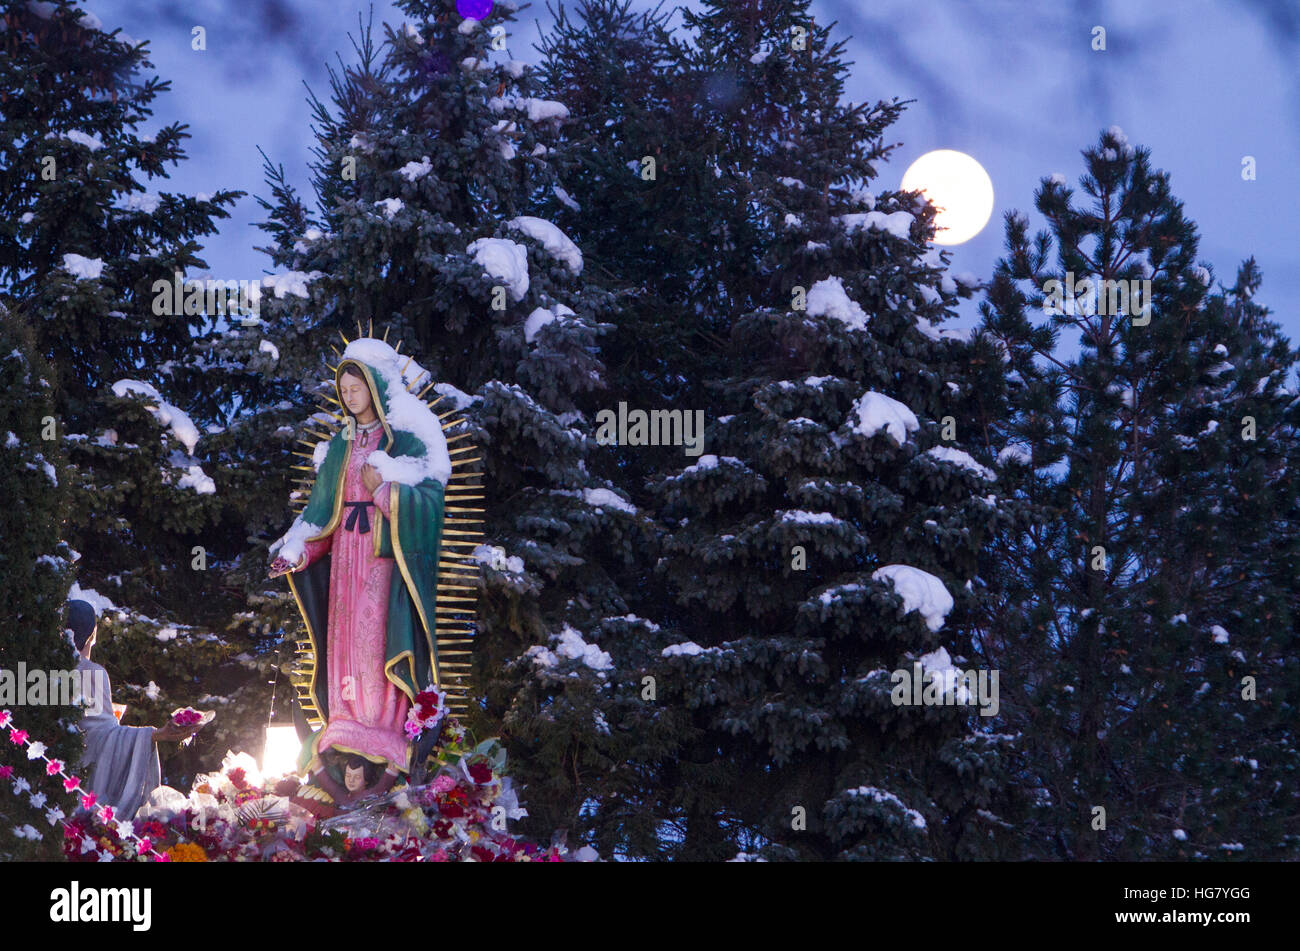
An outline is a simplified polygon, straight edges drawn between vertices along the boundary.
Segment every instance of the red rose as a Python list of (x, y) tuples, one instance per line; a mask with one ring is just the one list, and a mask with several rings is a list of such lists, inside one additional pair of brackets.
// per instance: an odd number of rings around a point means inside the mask
[(246, 784), (246, 774), (244, 768), (235, 768), (228, 773), (228, 777), (237, 789), (243, 789)]
[(440, 808), (440, 812), (444, 817), (451, 818), (459, 818), (466, 816), (466, 810), (459, 804), (452, 802), (446, 802)]
[(492, 769), (487, 764), (480, 762), (476, 762), (468, 765), (467, 770), (474, 782), (481, 784), (488, 784), (492, 779)]

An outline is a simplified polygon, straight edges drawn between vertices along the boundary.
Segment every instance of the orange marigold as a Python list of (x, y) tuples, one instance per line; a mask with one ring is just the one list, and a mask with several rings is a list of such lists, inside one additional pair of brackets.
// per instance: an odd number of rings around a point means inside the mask
[(197, 844), (181, 842), (165, 850), (174, 862), (208, 862), (208, 857), (204, 849)]

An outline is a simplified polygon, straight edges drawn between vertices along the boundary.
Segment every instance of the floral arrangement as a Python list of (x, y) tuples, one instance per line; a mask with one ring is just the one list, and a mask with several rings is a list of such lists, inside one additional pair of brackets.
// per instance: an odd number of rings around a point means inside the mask
[(437, 728), (447, 713), (446, 694), (435, 687), (418, 693), (408, 712), (404, 727), (407, 738), (415, 741), (424, 731)]
[(186, 707), (178, 710), (172, 715), (172, 720), (176, 725), (184, 727), (194, 725), (200, 723), (203, 719), (203, 714), (190, 707)]
[[(168, 787), (159, 787), (131, 823), (105, 823), (96, 811), (78, 812), (65, 823), (64, 854), (71, 861), (136, 860), (138, 851), (122, 833), (148, 841), (170, 861), (404, 861), (549, 862), (594, 860), (597, 856), (589, 847), (570, 853), (560, 845), (545, 850), (508, 833), (505, 820), (526, 817), (506, 770), (506, 752), (495, 737), (476, 744), (454, 718), (447, 720), (443, 746), (436, 750), (429, 780), (417, 786), (401, 786), (350, 811), (322, 821), (288, 802), (299, 783), (293, 776), (270, 785), (262, 780), (256, 762), (246, 754), (227, 753), (219, 772), (198, 775), (188, 796)], [(431, 699), (420, 718), (446, 715), (440, 697), (435, 707)]]

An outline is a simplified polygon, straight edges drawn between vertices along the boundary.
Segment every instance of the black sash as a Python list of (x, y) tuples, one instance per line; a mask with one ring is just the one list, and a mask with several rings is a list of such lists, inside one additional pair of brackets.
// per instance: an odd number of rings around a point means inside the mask
[[(371, 501), (351, 501), (342, 503), (350, 509), (343, 526), (345, 530), (355, 530), (362, 534), (370, 533), (370, 525), (366, 507), (375, 504)], [(357, 525), (359, 520), (360, 524), (359, 529)]]

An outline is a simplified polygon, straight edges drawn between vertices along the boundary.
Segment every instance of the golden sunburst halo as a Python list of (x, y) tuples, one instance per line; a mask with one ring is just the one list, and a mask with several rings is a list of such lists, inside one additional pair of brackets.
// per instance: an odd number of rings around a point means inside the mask
[[(438, 556), (438, 579), (433, 633), (438, 655), (435, 683), (448, 692), (448, 709), (463, 716), (469, 711), (468, 678), (474, 635), (478, 628), (477, 608), (479, 564), (472, 554), (482, 541), (483, 509), (470, 504), (484, 500), (481, 472), (472, 467), (483, 459), (472, 441), (447, 452), (453, 468), (444, 491), (444, 528)], [(297, 639), (298, 699), (312, 728), (321, 729), (325, 724), (308, 691), (316, 661), (308, 640)], [(322, 401), (316, 411), (332, 422), (314, 415), (301, 431), (328, 443), (344, 426), (347, 418)], [(312, 464), (292, 466), (304, 472), (292, 503), (298, 513), (305, 510), (317, 477), (313, 454), (318, 444), (300, 438), (298, 442), (313, 449), (312, 456), (296, 450), (293, 454), (313, 460)], [(406, 383), (406, 373), (415, 357), (410, 353), (400, 375), (406, 389), (431, 410), (445, 398), (439, 393), (426, 402), (425, 395), (437, 384), (432, 379), (416, 394), (414, 381)], [(444, 433), (464, 423), (466, 419), (455, 409), (436, 415)], [(373, 338), (373, 317), (365, 334), (358, 318), (356, 339)], [(473, 435), (467, 428), (447, 441), (460, 443)], [(327, 366), (336, 376), (344, 354), (331, 343), (340, 363)], [(323, 399), (342, 409), (342, 404), (333, 396), (322, 394)], [(346, 347), (352, 342), (340, 329), (339, 334)], [(400, 354), (402, 339), (392, 349)], [(387, 344), (388, 327), (380, 339)]]

